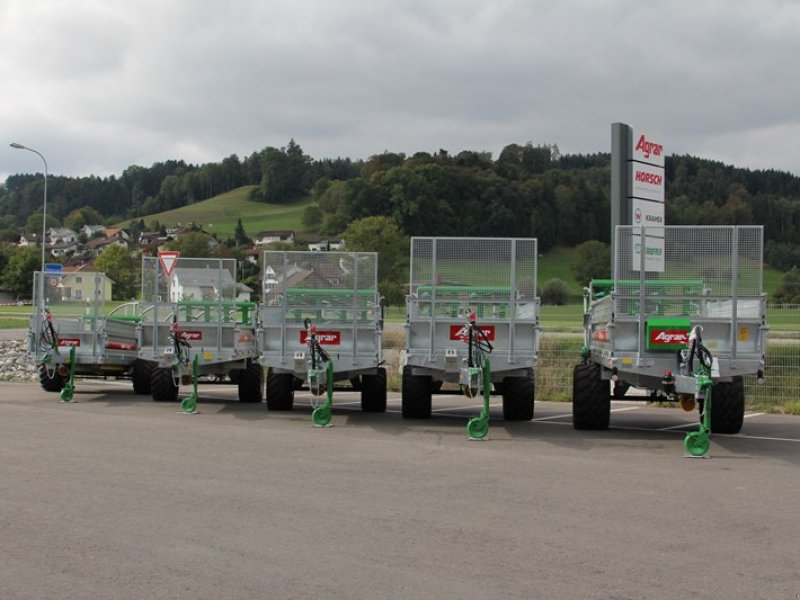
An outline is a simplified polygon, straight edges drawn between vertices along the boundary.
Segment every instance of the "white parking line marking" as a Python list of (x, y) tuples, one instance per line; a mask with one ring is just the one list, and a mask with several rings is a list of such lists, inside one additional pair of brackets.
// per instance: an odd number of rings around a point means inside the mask
[[(746, 439), (770, 441), (791, 442), (800, 443), (800, 439), (790, 438), (784, 438), (764, 436), (756, 436), (741, 434), (730, 434), (712, 433), (710, 438), (720, 437), (740, 439)], [(669, 431), (671, 428), (656, 429), (635, 427), (613, 426), (608, 429), (613, 430), (644, 431), (643, 432)], [(685, 432), (673, 431), (676, 433), (683, 433)]]
[(569, 417), (573, 417), (571, 413), (564, 413), (566, 414), (562, 414), (545, 417), (537, 418), (532, 419), (532, 421), (544, 421), (557, 419)]
[(662, 428), (658, 428), (657, 431), (665, 431), (689, 427), (697, 427), (698, 424), (689, 422)]
[[(482, 407), (482, 405), (474, 405), (468, 405), (453, 407), (432, 410), (433, 413), (451, 412), (461, 410), (480, 410)], [(490, 408), (496, 408), (502, 405), (499, 404), (490, 404)]]
[[(679, 429), (687, 427), (696, 427), (698, 423), (696, 422), (691, 422), (687, 423), (684, 423), (662, 428), (656, 429), (659, 431), (666, 431), (674, 429)], [(743, 418), (748, 418), (763, 415), (766, 413), (751, 413), (749, 414), (745, 414)]]
[(745, 439), (752, 439), (759, 440), (774, 441), (791, 442), (800, 443), (800, 439), (790, 438), (784, 438), (761, 436), (756, 436), (737, 434), (733, 435), (719, 434), (712, 434), (712, 440), (714, 435), (721, 435), (724, 437), (735, 437)]

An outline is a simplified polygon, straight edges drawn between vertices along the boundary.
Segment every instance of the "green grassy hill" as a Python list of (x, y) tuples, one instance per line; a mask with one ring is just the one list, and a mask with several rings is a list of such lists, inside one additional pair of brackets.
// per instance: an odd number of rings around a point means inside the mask
[[(195, 223), (211, 234), (216, 234), (220, 241), (232, 237), (238, 219), (241, 218), (246, 234), (251, 237), (263, 230), (292, 230), (299, 234), (306, 233), (302, 224), (302, 215), (305, 208), (312, 203), (310, 197), (290, 204), (274, 204), (252, 201), (249, 194), (255, 186), (245, 186), (200, 202), (175, 209), (145, 216), (143, 220), (148, 227), (155, 221), (167, 226)], [(131, 219), (117, 225), (125, 228), (130, 225)]]

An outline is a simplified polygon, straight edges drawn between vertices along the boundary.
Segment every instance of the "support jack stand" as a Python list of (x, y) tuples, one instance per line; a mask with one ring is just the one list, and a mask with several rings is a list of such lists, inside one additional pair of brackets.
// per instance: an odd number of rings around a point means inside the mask
[(197, 387), (199, 375), (199, 367), (198, 356), (196, 353), (192, 362), (192, 375), (193, 389), (192, 393), (181, 402), (181, 411), (186, 414), (196, 414), (197, 401), (198, 397), (197, 391)]
[(73, 345), (70, 349), (69, 357), (70, 365), (69, 378), (64, 387), (60, 393), (60, 402), (67, 403), (73, 402), (73, 398), (75, 387), (74, 381), (75, 369), (75, 348)]

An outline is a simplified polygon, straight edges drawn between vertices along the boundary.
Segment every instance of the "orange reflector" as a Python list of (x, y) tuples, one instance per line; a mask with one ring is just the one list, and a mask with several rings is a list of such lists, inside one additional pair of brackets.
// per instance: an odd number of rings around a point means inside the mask
[(694, 396), (687, 394), (679, 394), (678, 398), (682, 409), (687, 412), (694, 411), (696, 404)]

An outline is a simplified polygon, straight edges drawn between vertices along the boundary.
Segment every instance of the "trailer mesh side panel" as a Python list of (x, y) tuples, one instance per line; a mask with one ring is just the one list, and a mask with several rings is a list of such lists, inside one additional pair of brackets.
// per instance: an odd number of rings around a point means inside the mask
[(46, 318), (44, 310), (50, 311), (50, 319), (59, 339), (60, 352), (66, 356), (70, 347), (74, 347), (78, 362), (101, 362), (106, 357), (106, 331), (104, 327), (106, 295), (111, 289), (105, 274), (98, 272), (62, 272), (34, 272), (33, 301), (34, 310), (31, 317), (29, 347), (30, 354), (34, 360), (39, 361), (49, 349), (42, 341)]
[(639, 313), (672, 316), (691, 316), (705, 314), (709, 316), (731, 316), (735, 304), (737, 316), (752, 317), (761, 315), (762, 271), (762, 227), (706, 226), (683, 226), (649, 227), (621, 226), (617, 228), (614, 289), (616, 301), (614, 308), (617, 315)]
[(268, 251), (263, 254), (263, 269), (264, 303), (271, 307), (280, 306), (286, 309), (286, 317), (292, 319), (315, 318), (319, 321), (333, 319), (343, 321), (353, 319), (352, 311), (374, 312), (377, 305), (377, 253), (320, 252), (312, 251)]
[[(501, 317), (507, 318), (509, 309), (517, 303), (536, 302), (536, 239), (422, 238), (412, 238), (410, 294), (421, 303), (432, 302), (433, 314), (440, 317), (469, 316), (465, 311), (475, 310), (479, 318), (488, 319)], [(432, 304), (427, 304), (429, 312)]]
[[(199, 355), (201, 369), (207, 364), (222, 363), (255, 356), (257, 352), (253, 333), (255, 318), (254, 303), (249, 301), (249, 289), (237, 282), (236, 259), (200, 258), (177, 258), (167, 274), (164, 262), (157, 257), (142, 257), (142, 294), (141, 339), (142, 357), (149, 360), (158, 360), (173, 343), (170, 336), (171, 327), (176, 327), (190, 344), (189, 356)], [(237, 332), (239, 327), (247, 329)]]

